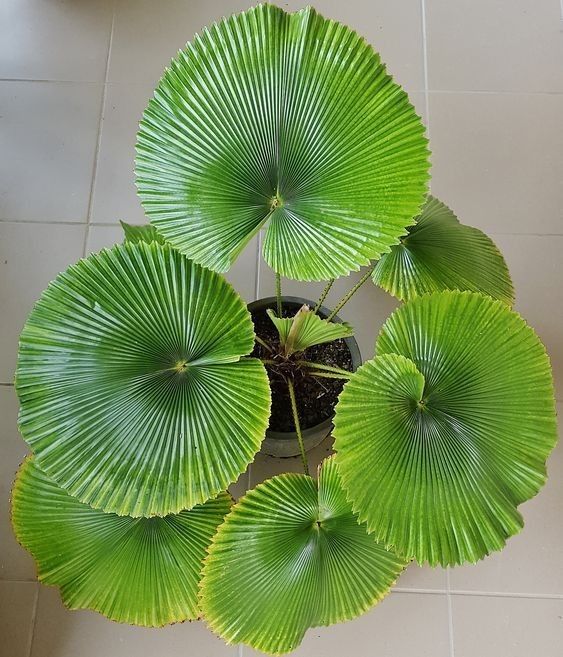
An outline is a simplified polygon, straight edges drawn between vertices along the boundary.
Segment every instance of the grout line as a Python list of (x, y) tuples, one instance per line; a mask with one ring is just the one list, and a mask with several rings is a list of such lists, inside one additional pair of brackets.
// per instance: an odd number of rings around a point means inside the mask
[(493, 90), (465, 89), (434, 89), (428, 90), (428, 94), (447, 94), (468, 95), (472, 94), (477, 95), (505, 95), (528, 96), (540, 96), (544, 95), (549, 96), (563, 96), (563, 91), (533, 91)]
[(453, 612), (452, 604), (451, 591), (450, 568), (446, 568), (446, 586), (447, 592), (446, 596), (447, 602), (448, 629), (449, 639), (450, 657), (455, 657), (454, 642)]
[(394, 587), (390, 593), (414, 594), (437, 595), (445, 595), (449, 598), (456, 596), (491, 597), (496, 598), (529, 599), (556, 600), (563, 600), (563, 593), (559, 594), (514, 592), (506, 592), (471, 590), (456, 590), (450, 588), (449, 573), (449, 569), (446, 573), (446, 589), (440, 589), (410, 588)]
[(240, 643), (237, 647), (237, 656), (239, 657), (243, 657), (243, 645), (241, 644)]
[(428, 139), (430, 140), (430, 118), (429, 95), (428, 70), (427, 34), (426, 5), (425, 0), (420, 0), (421, 21), (422, 41), (423, 69), (425, 103), (426, 123), (426, 131)]
[[(0, 223), (32, 225), (54, 225), (75, 226), (106, 227), (111, 227), (120, 228), (119, 223), (115, 222), (93, 221), (89, 222), (85, 221), (39, 220), (32, 220), (10, 219), (0, 218)], [(485, 230), (489, 236), (506, 236), (529, 237), (563, 237), (563, 232), (547, 232), (543, 233), (539, 232), (504, 232), (480, 228), (480, 230)], [(258, 247), (257, 260), (258, 262), (260, 258), (260, 252), (261, 246)], [(255, 295), (259, 294), (258, 288), (255, 288)], [(260, 267), (257, 261), (256, 269)], [(261, 240), (261, 235), (259, 235), (259, 240)]]
[(9, 383), (0, 382), (0, 386), (8, 387), (12, 387), (14, 386), (13, 382)]
[(105, 83), (100, 80), (84, 80), (78, 79), (74, 80), (64, 79), (46, 79), (38, 78), (40, 79), (32, 78), (0, 78), (0, 82), (5, 82), (24, 83), (28, 82), (33, 83), (64, 84), (85, 84), (100, 85)]
[(0, 223), (26, 224), (33, 225), (59, 225), (82, 226), (86, 225), (86, 221), (72, 221), (54, 220), (50, 221), (36, 220), (27, 220), (5, 219), (0, 219)]
[(558, 600), (563, 600), (563, 594), (552, 594), (509, 592), (492, 592), (482, 591), (460, 590), (453, 590), (449, 593), (453, 596), (493, 597), (500, 598), (527, 599)]
[(36, 622), (37, 613), (38, 609), (39, 587), (39, 583), (36, 583), (36, 587), (33, 607), (28, 640), (27, 647), (27, 657), (31, 657), (33, 645), (33, 641)]
[[(6, 223), (30, 225), (60, 225), (81, 226), (85, 226), (88, 222), (84, 220), (75, 221), (69, 220), (41, 220), (19, 219), (0, 218), (0, 223)], [(90, 222), (90, 226), (117, 227), (118, 229), (121, 225), (117, 222), (112, 222), (95, 221)], [(133, 224), (136, 225), (143, 225), (141, 224)]]
[[(549, 90), (541, 91), (513, 90), (500, 90), (464, 89), (428, 89), (429, 94), (437, 93), (444, 94), (482, 94), (505, 95), (514, 95), (539, 96), (544, 95), (555, 96), (559, 96), (563, 95), (563, 91), (553, 91)], [(90, 80), (48, 79), (22, 78), (0, 78), (0, 83), (34, 83), (57, 84), (88, 85), (134, 85), (141, 86), (145, 84), (144, 82), (129, 82)], [(407, 88), (402, 86), (409, 95), (413, 93), (425, 93), (424, 89)], [(425, 0), (421, 0), (421, 6), (425, 4)], [(423, 33), (423, 43), (427, 40)], [(562, 16), (561, 21), (563, 24), (563, 8), (562, 9)], [(560, 0), (562, 7), (563, 5), (563, 0)], [(157, 81), (152, 84), (156, 85)]]
[(447, 593), (446, 589), (434, 589), (416, 588), (412, 588), (394, 587), (391, 589), (391, 593), (421, 594), (436, 595), (443, 595)]
[(95, 151), (87, 214), (87, 218), (82, 252), (82, 256), (86, 257), (87, 248), (90, 232), (90, 228), (93, 205), (93, 201), (98, 171), (99, 156), (102, 137), (102, 130), (107, 93), (107, 85), (114, 30), (115, 18), (115, 0), (112, 7), (112, 18), (104, 78), (104, 84), (101, 102), (96, 147)]
[(562, 237), (563, 233), (522, 233), (504, 232), (500, 232), (492, 231), (487, 233), (488, 235), (493, 236), (509, 236), (532, 237)]

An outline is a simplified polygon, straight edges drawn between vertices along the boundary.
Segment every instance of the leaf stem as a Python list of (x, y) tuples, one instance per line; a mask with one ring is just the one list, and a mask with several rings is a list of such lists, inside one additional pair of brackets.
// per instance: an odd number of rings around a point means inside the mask
[(273, 354), (274, 350), (262, 339), (257, 335), (255, 335), (255, 340), (263, 347), (268, 351)]
[(281, 279), (281, 275), (276, 271), (276, 288), (277, 310), (277, 314), (280, 319), (282, 316), (282, 302)]
[(343, 376), (342, 374), (338, 374), (329, 372), (317, 371), (312, 371), (307, 373), (313, 377), (329, 378), (334, 379), (342, 379), (344, 378), (349, 380), (350, 376)]
[(305, 450), (300, 424), (296, 402), (294, 386), (291, 380), (287, 379), (287, 382), (289, 393), (294, 423), (301, 454), (302, 461), (305, 474), (309, 475), (308, 461)]
[(342, 375), (342, 378), (349, 378), (352, 376), (353, 372), (341, 368), (313, 362), (300, 360), (296, 363), (302, 367), (321, 370), (333, 373)]
[(331, 278), (323, 290), (313, 310), (314, 313), (317, 313), (319, 309), (322, 305), (328, 294), (335, 280), (334, 278)]
[(336, 315), (342, 308), (358, 290), (370, 277), (375, 267), (376, 263), (373, 263), (359, 280), (344, 297), (340, 300), (326, 319), (329, 321), (333, 319)]

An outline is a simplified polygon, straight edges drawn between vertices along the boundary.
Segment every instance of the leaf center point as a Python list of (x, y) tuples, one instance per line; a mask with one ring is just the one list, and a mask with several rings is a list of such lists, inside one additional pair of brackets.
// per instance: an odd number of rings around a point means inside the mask
[(279, 192), (279, 190), (270, 200), (270, 211), (272, 212), (279, 208), (283, 207), (284, 205), (284, 201)]

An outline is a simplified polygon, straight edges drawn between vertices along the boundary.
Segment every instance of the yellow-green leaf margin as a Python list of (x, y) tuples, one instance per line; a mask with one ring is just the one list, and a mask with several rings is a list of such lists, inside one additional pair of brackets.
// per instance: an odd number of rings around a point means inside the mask
[(259, 360), (245, 357), (254, 347), (254, 327), (245, 303), (221, 275), (197, 265), (167, 245), (128, 242), (89, 256), (60, 274), (45, 291), (29, 317), (21, 334), (15, 386), (20, 400), (19, 430), (36, 455), (37, 464), (62, 487), (81, 501), (108, 512), (134, 516), (168, 515), (195, 506), (225, 490), (247, 467), (260, 447), (269, 421), (270, 391), (266, 370)]
[(336, 408), (334, 437), (341, 480), (355, 511), (375, 537), (404, 556), (435, 565), (452, 565), (473, 562), (503, 547), (508, 538), (519, 531), (524, 523), (516, 507), (536, 494), (546, 479), (545, 461), (557, 440), (553, 384), (549, 360), (540, 339), (521, 317), (502, 302), (474, 292), (445, 291), (418, 297), (398, 309), (385, 323), (377, 340), (376, 357), (359, 368), (345, 385)]
[(308, 628), (351, 619), (366, 611), (386, 594), (407, 562), (387, 550), (367, 533), (364, 525), (359, 524), (342, 489), (334, 460), (329, 457), (321, 466), (318, 482), (306, 475), (284, 474), (268, 480), (245, 495), (226, 518), (214, 538), (204, 565), (201, 586), (201, 603), (204, 616), (211, 629), (229, 643), (244, 643), (264, 652), (274, 654), (290, 652), (298, 646)]
[(15, 481), (12, 497), (12, 522), (17, 539), (33, 556), (37, 565), (39, 581), (59, 587), (64, 604), (71, 609), (92, 609), (115, 621), (136, 625), (153, 627), (199, 618), (198, 587), (202, 561), (212, 537), (231, 505), (231, 497), (225, 493), (190, 510), (160, 518), (130, 518), (96, 510), (72, 497), (36, 466), (34, 459), (28, 459), (22, 466)]

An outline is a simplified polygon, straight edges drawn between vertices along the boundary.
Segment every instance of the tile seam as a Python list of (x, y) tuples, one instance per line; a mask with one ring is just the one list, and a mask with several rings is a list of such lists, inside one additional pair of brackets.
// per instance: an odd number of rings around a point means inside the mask
[(451, 95), (455, 94), (462, 95), (510, 95), (533, 96), (563, 96), (563, 91), (547, 91), (503, 90), (490, 90), (468, 89), (428, 89), (428, 94), (438, 94)]
[(68, 79), (59, 79), (37, 78), (0, 78), (0, 82), (29, 83), (63, 84), (84, 84), (99, 85), (104, 84), (104, 80), (82, 80), (78, 79), (74, 80)]
[(115, 0), (112, 4), (112, 19), (106, 60), (104, 80), (99, 117), (97, 137), (90, 189), (82, 252), (82, 256), (86, 257), (88, 243), (89, 239), (94, 197), (98, 173), (100, 148), (102, 139), (102, 132), (107, 94), (107, 86), (110, 62), (113, 40), (115, 21)]
[(39, 589), (39, 585), (36, 581), (35, 586), (35, 593), (29, 634), (27, 646), (27, 657), (31, 657), (32, 653), (37, 614), (38, 609)]
[(426, 0), (420, 0), (421, 23), (422, 43), (423, 75), (425, 106), (427, 134), (428, 139), (430, 140), (430, 118), (429, 95), (428, 66), (427, 35), (426, 4)]
[(450, 657), (455, 657), (454, 638), (453, 611), (451, 591), (450, 568), (446, 568), (446, 597), (447, 607), (448, 629), (449, 643)]
[(496, 597), (501, 598), (524, 599), (557, 600), (563, 600), (563, 594), (534, 593), (514, 592), (480, 591), (460, 590), (452, 589), (449, 593), (453, 596), (480, 597)]
[[(34, 220), (24, 220), (18, 219), (0, 218), (0, 223), (13, 224), (36, 225), (56, 225), (75, 226), (106, 227), (112, 227), (119, 228), (119, 223), (115, 222), (91, 221), (92, 222), (82, 221)], [(486, 231), (489, 236), (504, 236), (527, 237), (563, 237), (563, 232), (508, 232), (490, 231), (486, 229), (479, 228)]]

